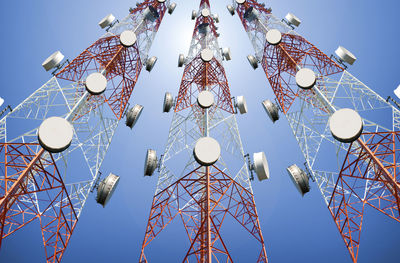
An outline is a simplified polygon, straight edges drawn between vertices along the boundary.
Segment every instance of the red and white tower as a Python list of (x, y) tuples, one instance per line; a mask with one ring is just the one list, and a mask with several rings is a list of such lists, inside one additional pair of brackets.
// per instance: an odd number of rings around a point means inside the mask
[(223, 234), (224, 226), (235, 221), (238, 227), (242, 226), (257, 245), (254, 252), (246, 251), (247, 262), (267, 262), (267, 256), (251, 185), (249, 170), (256, 172), (259, 180), (267, 179), (269, 175), (267, 161), (263, 152), (253, 154), (254, 163), (250, 164), (249, 160), (244, 153), (236, 121), (235, 112), (246, 113), (247, 107), (243, 96), (232, 98), (222, 61), (231, 59), (230, 48), (220, 48), (218, 44), (218, 35), (215, 23), (220, 19), (211, 13), (209, 0), (201, 0), (199, 10), (192, 12), (192, 19), (197, 19), (188, 55), (179, 55), (178, 66), (184, 66), (184, 71), (178, 95), (175, 100), (167, 91), (164, 102), (164, 111), (168, 112), (173, 107), (174, 113), (164, 154), (158, 159), (154, 150), (148, 150), (145, 167), (145, 175), (151, 175), (157, 167), (160, 173), (143, 242), (139, 262), (152, 262), (152, 254), (145, 254), (152, 242), (171, 221), (179, 218), (183, 225), (189, 241), (186, 251), (181, 256), (184, 262), (235, 262), (235, 251), (231, 250)]
[[(334, 56), (328, 56), (293, 30), (302, 23), (296, 16), (290, 13), (282, 21), (271, 14), (271, 10), (255, 0), (234, 0), (232, 5), (227, 6), (228, 11), (233, 15), (237, 13), (255, 49), (255, 55), (249, 55), (248, 60), (254, 69), (261, 65), (276, 97), (277, 105), (268, 99), (262, 103), (270, 118), (275, 122), (279, 117), (279, 110), (285, 115), (306, 161), (305, 165), (311, 176), (315, 179), (328, 208), (351, 256), (353, 262), (357, 261), (364, 210), (367, 205), (395, 220), (400, 222), (400, 181), (397, 175), (399, 165), (399, 111), (347, 71), (347, 66), (355, 63), (356, 57), (342, 46), (337, 49)], [(300, 192), (304, 194), (309, 190), (308, 175), (297, 166), (289, 166), (288, 171)]]
[[(43, 62), (43, 67), (47, 70), (53, 70), (53, 77), (4, 117), (0, 122), (0, 246), (4, 239), (35, 220), (40, 221), (47, 262), (60, 262), (91, 189), (96, 187), (100, 168), (119, 121), (126, 115), (128, 126), (133, 127), (142, 109), (140, 104), (127, 111), (129, 100), (143, 66), (150, 72), (156, 61), (156, 57), (149, 57), (148, 53), (155, 35), (166, 12), (172, 13), (176, 4), (163, 0), (146, 0), (137, 4), (126, 18), (117, 23), (112, 15), (106, 17), (98, 24), (103, 28), (107, 28), (107, 33), (71, 61), (62, 62), (64, 57), (59, 51), (55, 53)], [(120, 177), (111, 174), (98, 185), (97, 201), (104, 206), (108, 202)], [(79, 174), (73, 174), (68, 168), (71, 165), (84, 168)]]

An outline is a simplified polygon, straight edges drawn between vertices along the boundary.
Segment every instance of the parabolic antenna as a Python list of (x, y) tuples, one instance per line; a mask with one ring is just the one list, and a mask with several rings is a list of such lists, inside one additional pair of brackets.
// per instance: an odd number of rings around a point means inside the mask
[(279, 119), (279, 110), (278, 108), (271, 100), (267, 99), (262, 102), (263, 107), (265, 110), (267, 114), (272, 121), (273, 123)]
[(201, 165), (205, 166), (209, 166), (212, 165), (220, 158), (221, 150), (219, 143), (214, 139), (210, 137), (201, 137), (196, 143), (193, 152), (195, 160)]
[(205, 109), (211, 107), (214, 103), (214, 96), (212, 92), (205, 90), (199, 93), (197, 100), (198, 105), (202, 108)]
[(201, 14), (203, 17), (207, 17), (210, 16), (210, 12), (209, 9), (205, 8), (201, 10)]
[(332, 114), (329, 120), (330, 131), (331, 131), (333, 137), (337, 140), (344, 143), (349, 143), (357, 140), (360, 136), (363, 130), (363, 124), (362, 119), (358, 113), (354, 109), (344, 108), (339, 110)]
[(295, 164), (293, 164), (287, 168), (288, 173), (292, 181), (301, 195), (304, 196), (304, 194), (310, 191), (309, 179), (306, 173)]
[(394, 94), (400, 99), (400, 85), (394, 90)]
[(351, 65), (356, 61), (356, 57), (349, 51), (345, 48), (341, 46), (339, 46), (336, 50), (335, 52), (338, 57), (343, 61)]
[(94, 72), (96, 73), (92, 73), (86, 78), (85, 83), (86, 90), (91, 94), (94, 95), (98, 95), (103, 93), (106, 89), (107, 85), (107, 81), (106, 77), (102, 74), (98, 72)]
[(280, 43), (282, 39), (282, 35), (280, 31), (276, 29), (270, 29), (266, 34), (266, 38), (267, 42), (271, 45), (276, 45)]
[(105, 179), (100, 182), (97, 191), (96, 201), (104, 207), (106, 206), (113, 194), (119, 182), (120, 178), (120, 177), (111, 173), (105, 178)]
[(163, 108), (163, 112), (169, 112), (172, 107), (174, 103), (174, 99), (171, 93), (167, 92), (166, 92), (164, 97)]
[(297, 27), (301, 24), (301, 20), (293, 14), (292, 13), (288, 13), (285, 17), (285, 18), (289, 23), (289, 24), (293, 25)]
[(213, 51), (211, 49), (207, 48), (206, 48), (202, 50), (200, 55), (201, 59), (205, 62), (208, 62), (212, 60), (213, 56)]
[(259, 180), (260, 181), (267, 179), (269, 179), (270, 175), (269, 172), (269, 168), (267, 160), (264, 152), (253, 153), (254, 167), (254, 169), (256, 173)]
[(3, 105), (4, 101), (4, 100), (1, 96), (0, 98), (0, 107)]
[(247, 113), (248, 109), (247, 108), (247, 104), (245, 99), (244, 96), (237, 96), (236, 101), (236, 105), (240, 113), (240, 114), (244, 114)]
[(316, 81), (316, 77), (315, 72), (308, 68), (301, 68), (296, 74), (296, 83), (300, 88), (305, 89), (309, 89), (313, 87), (315, 85)]
[(248, 55), (247, 58), (248, 61), (254, 70), (258, 68), (258, 62), (256, 58), (252, 55)]
[(232, 58), (230, 48), (224, 47), (226, 48), (222, 48), (222, 54), (225, 58), (227, 61), (231, 60), (231, 56)]
[(142, 112), (143, 108), (144, 107), (138, 104), (128, 110), (126, 117), (126, 125), (132, 129), (136, 123), (140, 116)]
[(147, 176), (151, 176), (154, 172), (157, 167), (157, 158), (156, 151), (151, 149), (148, 149), (146, 155), (144, 171), (144, 175)]
[(120, 36), (120, 42), (123, 46), (127, 47), (131, 47), (132, 46), (136, 43), (137, 39), (136, 33), (130, 30), (125, 30), (127, 31), (123, 31)]
[(145, 19), (152, 22), (156, 21), (159, 17), (159, 15), (156, 9), (152, 6), (148, 6), (145, 10), (144, 13)]
[(160, 3), (163, 3), (167, 0), (156, 0)]
[(191, 19), (194, 20), (197, 16), (197, 12), (194, 10), (192, 10)]
[(185, 56), (183, 54), (179, 54), (178, 63), (178, 67), (182, 67), (184, 64), (185, 60)]
[(235, 10), (232, 5), (227, 5), (227, 9), (232, 16), (235, 14)]
[(60, 51), (56, 51), (51, 55), (42, 63), (42, 67), (47, 71), (51, 70), (53, 68), (57, 67), (61, 62), (64, 58), (64, 56)]
[(242, 4), (246, 2), (246, 0), (236, 0), (237, 5), (238, 4)]
[(157, 61), (157, 57), (155, 56), (150, 57), (148, 60), (147, 58), (146, 65), (146, 69), (149, 73), (153, 68), (154, 66)]
[(112, 14), (110, 14), (105, 17), (98, 23), (101, 28), (103, 29), (108, 26), (112, 24), (112, 23), (115, 19), (115, 16)]
[(174, 11), (177, 5), (176, 3), (171, 3), (168, 7), (168, 13), (171, 15)]
[(61, 152), (68, 148), (72, 142), (73, 136), (73, 127), (68, 121), (63, 118), (59, 117), (51, 117), (46, 119), (45, 119), (39, 127), (38, 132), (38, 140), (41, 146), (46, 150), (52, 153), (56, 153)]

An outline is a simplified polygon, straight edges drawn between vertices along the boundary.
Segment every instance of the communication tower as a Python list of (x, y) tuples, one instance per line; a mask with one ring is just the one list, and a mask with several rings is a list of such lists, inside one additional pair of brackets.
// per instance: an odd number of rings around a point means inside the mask
[(186, 253), (182, 254), (183, 262), (233, 262), (235, 258), (224, 240), (221, 229), (228, 217), (246, 229), (258, 245), (257, 254), (248, 254), (247, 261), (267, 262), (267, 256), (251, 185), (253, 170), (260, 181), (269, 178), (268, 164), (264, 152), (254, 153), (252, 163), (249, 156), (244, 153), (235, 116), (239, 111), (242, 115), (247, 112), (247, 106), (243, 95), (232, 98), (222, 61), (231, 59), (230, 48), (220, 48), (218, 44), (218, 34), (216, 24), (219, 20), (218, 15), (212, 14), (208, 0), (201, 0), (199, 10), (192, 12), (192, 19), (196, 21), (188, 56), (179, 55), (178, 66), (185, 67), (178, 95), (174, 98), (172, 94), (167, 92), (164, 99), (163, 112), (169, 112), (172, 108), (174, 113), (164, 153), (159, 158), (154, 150), (147, 150), (144, 174), (150, 177), (157, 168), (159, 172), (158, 181), (143, 242), (139, 262), (151, 262), (151, 256), (144, 254), (149, 245), (171, 221), (180, 218), (186, 231), (189, 242)]
[[(399, 111), (380, 96), (347, 71), (347, 67), (355, 62), (356, 58), (352, 53), (340, 45), (333, 56), (326, 55), (294, 30), (301, 23), (300, 19), (290, 13), (282, 20), (275, 17), (269, 8), (255, 0), (233, 0), (233, 4), (226, 7), (233, 16), (237, 12), (255, 50), (255, 54), (247, 56), (249, 63), (255, 70), (260, 64), (263, 69), (276, 97), (275, 102), (268, 100), (261, 103), (273, 122), (279, 119), (279, 114), (283, 113), (286, 117), (305, 159), (306, 172), (296, 165), (289, 166), (287, 170), (291, 178), (302, 195), (310, 190), (309, 176), (315, 180), (327, 206), (351, 256), (353, 262), (357, 261), (362, 224), (365, 206), (369, 206), (397, 221), (400, 221), (400, 187), (398, 179)], [(391, 116), (389, 121), (382, 116)]]
[[(72, 61), (66, 60), (61, 52), (57, 51), (44, 61), (42, 65), (46, 71), (52, 70), (53, 77), (0, 120), (0, 245), (4, 239), (33, 221), (39, 220), (45, 249), (47, 262), (60, 262), (90, 192), (97, 187), (97, 202), (105, 206), (113, 193), (119, 180), (118, 176), (111, 174), (99, 183), (101, 166), (119, 121), (126, 115), (126, 125), (132, 128), (144, 107), (137, 105), (128, 110), (128, 103), (142, 68), (151, 71), (158, 58), (147, 56), (155, 35), (166, 12), (172, 13), (177, 5), (167, 0), (146, 0), (137, 3), (136, 7), (130, 9), (130, 14), (121, 21), (116, 21), (114, 16), (110, 14), (100, 21), (99, 26), (108, 31)], [(67, 168), (71, 165), (89, 168), (73, 175)]]

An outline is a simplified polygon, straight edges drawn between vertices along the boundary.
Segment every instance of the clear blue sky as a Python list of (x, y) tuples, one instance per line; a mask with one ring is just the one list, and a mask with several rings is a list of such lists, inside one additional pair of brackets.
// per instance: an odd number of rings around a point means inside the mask
[[(102, 171), (105, 175), (112, 172), (121, 176), (120, 185), (105, 210), (94, 201), (95, 195), (91, 195), (79, 221), (63, 259), (64, 263), (81, 262), (137, 262), (157, 180), (157, 174), (151, 178), (143, 178), (143, 163), (146, 149), (153, 148), (161, 153), (166, 142), (172, 114), (162, 114), (162, 99), (166, 90), (177, 94), (183, 70), (177, 67), (178, 53), (187, 53), (195, 21), (190, 20), (191, 10), (198, 8), (199, 0), (177, 0), (178, 5), (173, 15), (165, 17), (150, 53), (158, 57), (158, 62), (152, 72), (142, 71), (130, 102), (144, 105), (145, 109), (139, 121), (132, 131), (121, 122), (105, 160)], [(350, 257), (315, 184), (311, 184), (312, 191), (301, 199), (286, 173), (285, 168), (293, 163), (303, 164), (303, 158), (285, 118), (273, 125), (261, 107), (261, 100), (274, 97), (262, 69), (253, 71), (247, 63), (246, 55), (254, 52), (237, 16), (231, 17), (225, 7), (231, 1), (219, 0), (210, 0), (212, 12), (220, 14), (220, 46), (229, 46), (234, 60), (224, 63), (232, 95), (245, 95), (250, 108), (247, 115), (237, 117), (245, 152), (265, 151), (269, 160), (271, 179), (262, 183), (255, 181), (253, 187), (269, 260), (274, 263), (305, 262), (350, 262)], [(0, 5), (3, 14), (0, 70), (1, 80), (0, 96), (14, 107), (51, 77), (41, 67), (42, 61), (55, 50), (60, 50), (71, 60), (103, 34), (97, 23), (105, 14), (112, 13), (118, 18), (124, 18), (135, 1), (74, 0), (66, 1), (2, 1)], [(341, 0), (331, 1), (306, 0), (273, 0), (266, 3), (277, 17), (284, 17), (287, 12), (292, 12), (303, 20), (298, 32), (329, 55), (341, 44), (358, 56), (358, 61), (348, 70), (354, 75), (385, 98), (400, 84), (398, 62), (400, 57), (397, 13), (400, 7), (400, 1)], [(359, 263), (398, 262), (399, 224), (368, 208), (364, 219), (359, 256)], [(39, 223), (34, 223), (5, 240), (0, 255), (0, 263), (45, 262)], [(178, 223), (170, 226), (152, 245), (151, 262), (175, 262), (184, 257), (189, 243), (183, 233), (183, 227)], [(246, 262), (246, 250), (252, 244), (244, 242), (238, 224), (225, 225), (226, 242), (238, 262)], [(71, 171), (80, 172), (81, 168), (70, 165)]]

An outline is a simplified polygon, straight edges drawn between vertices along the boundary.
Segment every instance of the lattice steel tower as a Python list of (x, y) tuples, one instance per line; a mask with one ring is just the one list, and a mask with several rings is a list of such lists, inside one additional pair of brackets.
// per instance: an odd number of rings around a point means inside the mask
[(160, 173), (145, 234), (139, 262), (151, 262), (151, 257), (146, 257), (145, 252), (149, 245), (172, 220), (177, 217), (181, 219), (190, 242), (186, 254), (182, 254), (183, 262), (232, 262), (235, 258), (223, 239), (221, 228), (228, 214), (245, 228), (260, 247), (255, 254), (249, 253), (247, 261), (267, 262), (267, 256), (250, 181), (249, 168), (257, 173), (259, 180), (267, 179), (269, 175), (264, 152), (253, 154), (254, 164), (248, 164), (249, 160), (245, 157), (235, 117), (235, 112), (246, 113), (247, 107), (244, 99), (241, 95), (232, 100), (222, 61), (231, 59), (230, 48), (220, 48), (217, 40), (218, 34), (215, 24), (218, 20), (218, 15), (211, 14), (209, 0), (201, 0), (199, 11), (192, 11), (192, 18), (196, 21), (188, 56), (179, 55), (178, 66), (185, 66), (178, 95), (175, 100), (167, 91), (164, 101), (164, 111), (168, 112), (173, 107), (174, 113), (165, 150), (159, 161), (154, 150), (148, 150), (145, 167), (145, 175), (151, 175), (157, 167)]
[[(66, 61), (62, 63), (64, 56), (58, 51), (42, 63), (45, 70), (54, 70), (52, 78), (0, 120), (0, 234), (0, 244), (7, 237), (36, 219), (40, 221), (47, 262), (60, 262), (91, 189), (96, 187), (100, 168), (119, 121), (127, 114), (127, 126), (133, 127), (143, 107), (137, 105), (127, 112), (129, 100), (143, 66), (150, 72), (157, 58), (148, 56), (148, 52), (166, 11), (172, 13), (176, 4), (163, 0), (145, 0), (130, 9), (130, 14), (117, 24), (112, 15), (106, 17), (98, 24), (103, 28), (107, 28), (107, 33), (70, 62)], [(102, 206), (107, 203), (120, 177), (111, 174), (98, 185), (97, 200)], [(81, 170), (80, 174), (74, 174), (67, 168), (72, 164), (76, 167), (89, 167), (87, 171)]]
[[(347, 71), (347, 64), (353, 64), (357, 58), (342, 46), (336, 50), (336, 56), (327, 56), (303, 37), (293, 30), (301, 21), (290, 12), (282, 21), (272, 15), (271, 10), (254, 0), (235, 0), (232, 5), (227, 6), (228, 11), (233, 15), (237, 13), (255, 49), (255, 56), (249, 54), (248, 59), (254, 69), (261, 65), (276, 97), (277, 105), (269, 100), (264, 101), (263, 105), (271, 119), (275, 122), (279, 117), (279, 109), (286, 117), (306, 161), (305, 165), (310, 174), (315, 180), (351, 256), (353, 263), (357, 260), (364, 209), (367, 205), (381, 212), (395, 220), (400, 222), (400, 188), (398, 176), (399, 111)], [(306, 193), (309, 189), (307, 174), (295, 165), (288, 168), (289, 174), (302, 194)]]

